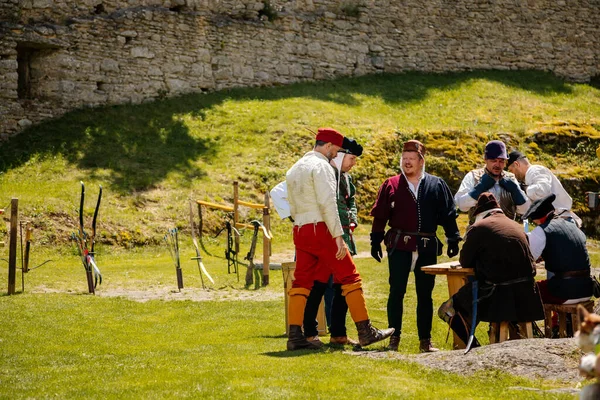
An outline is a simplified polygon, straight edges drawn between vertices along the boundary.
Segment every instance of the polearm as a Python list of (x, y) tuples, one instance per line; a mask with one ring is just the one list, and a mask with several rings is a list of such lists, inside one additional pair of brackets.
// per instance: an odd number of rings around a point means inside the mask
[(228, 273), (232, 273), (231, 270), (232, 265), (235, 273), (239, 282), (239, 275), (238, 262), (237, 258), (239, 253), (233, 249), (234, 241), (233, 234), (233, 230), (239, 237), (239, 231), (232, 225), (230, 221), (226, 221), (227, 237), (227, 248), (225, 252), (226, 259), (228, 260)]
[(88, 260), (93, 268), (94, 278), (94, 289), (98, 283), (102, 284), (102, 276), (98, 267), (95, 262), (95, 246), (96, 228), (97, 218), (101, 202), (103, 190), (102, 186), (100, 184), (99, 189), (99, 193), (96, 206), (93, 217), (92, 224), (92, 235), (90, 239), (91, 243), (91, 250), (88, 256), (89, 258)]
[(245, 280), (246, 286), (248, 289), (253, 282), (254, 266), (254, 261), (253, 261), (256, 248), (258, 234), (260, 223), (257, 221), (250, 221), (254, 226), (253, 236), (252, 237), (250, 249), (245, 258), (249, 263), (247, 268)]
[(183, 283), (183, 279), (181, 267), (180, 262), (180, 257), (178, 239), (178, 230), (179, 229), (175, 228), (173, 229), (174, 233), (174, 251), (176, 255), (176, 268), (177, 278), (178, 288), (179, 290), (183, 288), (184, 287)]
[(178, 239), (177, 228), (174, 228), (167, 231), (169, 232), (165, 235), (164, 239), (168, 247), (175, 266), (178, 289), (180, 291), (183, 287), (183, 279), (179, 256)]
[(253, 274), (255, 281), (255, 287), (258, 288), (260, 281), (260, 274), (258, 270), (255, 270), (254, 258), (256, 250), (257, 241), (259, 229), (262, 229), (263, 234), (266, 239), (270, 241), (271, 236), (265, 226), (258, 220), (254, 220), (250, 222), (254, 228), (250, 249), (245, 258), (245, 260), (249, 261), (249, 265), (247, 266), (246, 279), (246, 287), (248, 288), (253, 282)]
[[(194, 226), (193, 204), (191, 199), (189, 203), (190, 215), (190, 224), (192, 240), (196, 253), (196, 257), (192, 257), (192, 259), (197, 261), (202, 285), (203, 289), (205, 286), (204, 280), (202, 274), (205, 274), (211, 283), (214, 284), (214, 281), (206, 269), (202, 261), (202, 258), (196, 238)], [(199, 225), (199, 229), (201, 229), (201, 225)]]
[(84, 221), (83, 214), (85, 194), (85, 186), (83, 182), (84, 181), (80, 181), (81, 187), (80, 205), (79, 214), (79, 233), (78, 244), (80, 249), (80, 253), (86, 274), (87, 281), (88, 285), (88, 289), (89, 293), (95, 294), (95, 288), (93, 279), (92, 268), (88, 260), (87, 237), (84, 228)]

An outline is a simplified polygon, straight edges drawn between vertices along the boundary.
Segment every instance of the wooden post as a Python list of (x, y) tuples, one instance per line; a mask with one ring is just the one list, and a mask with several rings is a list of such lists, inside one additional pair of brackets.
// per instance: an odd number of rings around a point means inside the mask
[[(234, 222), (233, 226), (236, 227), (238, 223), (239, 215), (239, 206), (238, 202), (239, 200), (238, 187), (239, 185), (237, 181), (234, 181), (233, 184), (234, 193), (233, 204), (233, 212)], [(235, 246), (234, 250), (238, 255), (239, 251), (239, 248), (240, 240), (235, 230), (234, 231), (234, 235), (235, 241), (234, 239)]]
[(8, 295), (15, 294), (16, 270), (17, 242), (18, 208), (18, 198), (12, 198), (11, 204), (10, 227), (9, 257), (8, 285)]
[(199, 203), (197, 206), (198, 210), (199, 223), (198, 224), (198, 234), (199, 240), (201, 244), (203, 243), (202, 240), (203, 224), (202, 211), (202, 207)]
[[(263, 233), (263, 271), (262, 286), (267, 286), (269, 283), (269, 275), (270, 253), (270, 240)], [(270, 201), (269, 194), (267, 191), (264, 198), (263, 219), (263, 224), (268, 233), (270, 231)]]

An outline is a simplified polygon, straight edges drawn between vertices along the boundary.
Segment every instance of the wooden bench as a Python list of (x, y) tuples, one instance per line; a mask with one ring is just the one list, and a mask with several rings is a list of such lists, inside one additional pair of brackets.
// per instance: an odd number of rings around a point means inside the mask
[(545, 338), (552, 338), (552, 312), (556, 312), (558, 315), (559, 329), (559, 337), (563, 338), (567, 337), (567, 315), (571, 315), (573, 333), (579, 329), (579, 325), (580, 323), (577, 312), (577, 306), (581, 305), (590, 312), (593, 312), (594, 306), (594, 301), (590, 300), (572, 304), (544, 304), (545, 324)]
[(489, 340), (490, 344), (499, 343), (509, 340), (528, 338), (533, 338), (533, 333), (532, 322), (518, 322), (519, 330), (518, 334), (509, 321), (504, 321), (499, 323), (490, 323)]

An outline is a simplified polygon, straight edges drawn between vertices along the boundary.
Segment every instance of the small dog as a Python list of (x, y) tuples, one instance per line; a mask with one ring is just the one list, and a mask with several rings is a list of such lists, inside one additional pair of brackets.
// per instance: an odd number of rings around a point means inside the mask
[[(600, 378), (600, 359), (597, 355), (600, 351), (600, 315), (588, 312), (583, 306), (579, 305), (577, 309), (578, 316), (580, 323), (579, 331), (575, 335), (578, 345), (585, 354), (580, 361), (579, 369), (582, 375), (589, 379)], [(600, 399), (600, 381), (596, 381), (595, 383), (585, 386), (580, 393), (580, 399), (584, 400), (591, 399)]]

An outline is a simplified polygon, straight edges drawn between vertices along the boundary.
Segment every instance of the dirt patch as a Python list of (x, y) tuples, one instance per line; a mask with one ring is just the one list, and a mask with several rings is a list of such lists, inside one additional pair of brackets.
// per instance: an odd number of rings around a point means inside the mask
[(408, 355), (390, 352), (348, 352), (347, 354), (378, 359), (397, 359), (415, 362), (426, 367), (464, 375), (471, 375), (478, 371), (489, 370), (498, 370), (510, 373), (514, 375), (531, 379), (540, 379), (556, 381), (561, 384), (571, 385), (575, 388), (583, 379), (579, 374), (577, 367), (582, 354), (574, 338), (558, 339), (535, 339), (514, 340), (492, 345), (488, 345), (473, 349), (465, 355), (464, 350), (460, 350)]
[[(127, 288), (115, 288), (98, 290), (95, 295), (99, 297), (122, 297), (133, 301), (144, 302), (151, 300), (176, 301), (178, 300), (201, 301), (242, 301), (246, 300), (257, 301), (264, 301), (281, 300), (283, 304), (283, 291), (279, 292), (269, 291), (263, 289), (253, 290), (239, 289), (228, 286), (215, 289), (185, 288), (180, 291), (175, 290), (171, 287), (159, 287), (147, 288), (143, 290), (134, 290)], [(59, 290), (41, 287), (37, 287), (29, 291), (32, 293), (69, 293), (76, 294), (76, 292), (69, 291), (65, 292)]]

